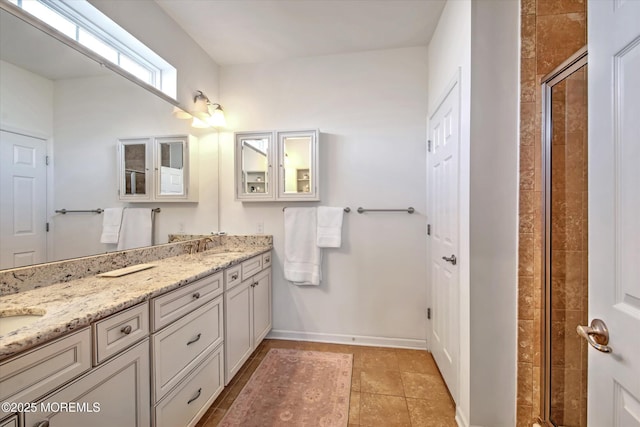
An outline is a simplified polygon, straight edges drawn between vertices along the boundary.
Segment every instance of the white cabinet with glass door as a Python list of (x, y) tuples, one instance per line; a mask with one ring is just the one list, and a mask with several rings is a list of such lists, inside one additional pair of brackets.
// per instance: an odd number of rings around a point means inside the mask
[(177, 136), (149, 137), (120, 139), (118, 144), (119, 164), (119, 199), (124, 201), (137, 202), (155, 202), (160, 201), (183, 202), (198, 202), (198, 141), (194, 136), (181, 135)]
[(277, 201), (281, 200), (296, 201), (319, 201), (318, 146), (319, 132), (315, 130), (295, 131), (238, 132), (235, 136), (236, 175), (236, 199), (244, 201)]

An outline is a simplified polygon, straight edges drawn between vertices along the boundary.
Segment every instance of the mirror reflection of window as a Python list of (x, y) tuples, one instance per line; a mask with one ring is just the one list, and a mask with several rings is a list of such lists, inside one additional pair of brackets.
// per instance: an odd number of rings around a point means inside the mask
[(169, 195), (184, 194), (184, 146), (182, 141), (174, 142), (160, 142), (160, 193), (163, 195)]
[(128, 144), (124, 146), (125, 194), (131, 195), (140, 194), (146, 194), (146, 176), (145, 172), (146, 148), (146, 144)]
[(284, 180), (286, 193), (306, 193), (310, 192), (312, 185), (311, 154), (311, 137), (287, 137), (284, 141)]
[(242, 141), (242, 171), (244, 179), (243, 193), (268, 193), (269, 189), (268, 162), (268, 139), (247, 139)]

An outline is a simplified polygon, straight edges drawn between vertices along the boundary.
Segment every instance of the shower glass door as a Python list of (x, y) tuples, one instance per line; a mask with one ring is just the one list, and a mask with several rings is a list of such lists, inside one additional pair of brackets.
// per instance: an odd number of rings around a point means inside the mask
[(545, 99), (544, 129), (545, 187), (545, 326), (545, 416), (547, 425), (574, 427), (586, 426), (587, 404), (587, 342), (577, 335), (576, 326), (588, 324), (588, 237), (587, 122), (587, 77), (586, 50), (582, 50), (544, 83)]

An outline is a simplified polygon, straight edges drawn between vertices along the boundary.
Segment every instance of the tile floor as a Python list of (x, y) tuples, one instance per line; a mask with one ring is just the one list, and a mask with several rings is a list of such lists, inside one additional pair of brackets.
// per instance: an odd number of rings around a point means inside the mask
[(349, 426), (359, 426), (456, 427), (455, 417), (455, 406), (442, 379), (431, 354), (425, 351), (306, 342), (267, 339), (262, 342), (232, 381), (212, 405), (196, 427), (216, 427), (270, 348), (292, 348), (319, 351), (350, 353), (354, 355), (349, 421)]

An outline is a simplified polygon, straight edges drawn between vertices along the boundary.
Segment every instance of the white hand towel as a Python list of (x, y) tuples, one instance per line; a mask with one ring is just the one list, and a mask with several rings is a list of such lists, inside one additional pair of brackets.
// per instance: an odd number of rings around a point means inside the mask
[(317, 246), (323, 248), (339, 248), (341, 245), (341, 239), (342, 227), (344, 208), (319, 206), (317, 212)]
[(152, 212), (150, 208), (126, 208), (123, 213), (122, 224), (117, 249), (123, 250), (152, 245)]
[(297, 285), (319, 285), (321, 280), (321, 249), (316, 245), (317, 223), (317, 208), (286, 208), (284, 214), (285, 235), (284, 250), (284, 273), (285, 279), (290, 281)]
[(122, 220), (123, 212), (123, 208), (106, 208), (103, 213), (103, 227), (100, 242), (108, 244), (118, 244), (119, 236)]

